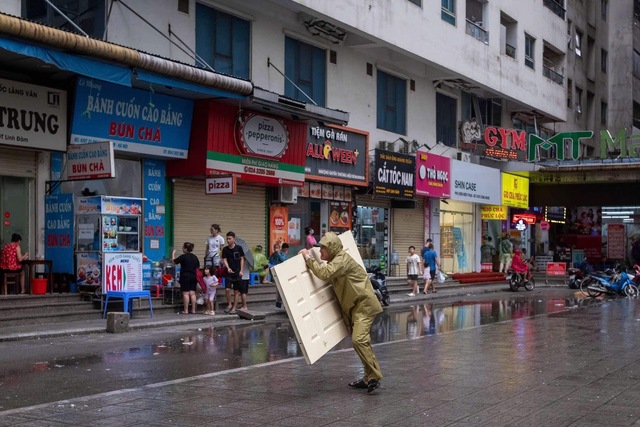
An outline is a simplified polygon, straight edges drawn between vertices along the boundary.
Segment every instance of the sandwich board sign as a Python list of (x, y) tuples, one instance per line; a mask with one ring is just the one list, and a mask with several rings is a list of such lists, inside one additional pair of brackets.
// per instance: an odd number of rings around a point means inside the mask
[[(307, 364), (313, 364), (332, 348), (349, 335), (343, 320), (341, 307), (336, 296), (331, 283), (323, 281), (314, 276), (307, 267), (302, 255), (297, 255), (271, 268), (271, 272), (281, 297)], [(358, 251), (356, 243), (351, 232), (345, 232), (339, 236), (345, 251), (365, 270), (364, 264)], [(319, 248), (314, 248), (310, 251), (312, 256), (321, 263)]]

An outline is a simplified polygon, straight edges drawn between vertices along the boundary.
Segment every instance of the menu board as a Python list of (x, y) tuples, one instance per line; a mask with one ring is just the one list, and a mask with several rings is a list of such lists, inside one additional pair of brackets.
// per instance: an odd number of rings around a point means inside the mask
[(339, 186), (335, 185), (333, 189), (334, 194), (333, 196), (334, 200), (338, 200), (340, 201), (344, 200), (344, 188), (343, 186)]
[(608, 224), (607, 229), (607, 235), (608, 239), (607, 244), (607, 257), (615, 260), (624, 259), (625, 255), (625, 224)]
[(346, 202), (339, 202), (335, 201), (330, 203), (329, 209), (330, 209), (329, 221), (330, 227), (330, 231), (338, 232), (340, 233), (345, 231), (345, 229), (351, 229), (351, 204)]
[(329, 184), (322, 184), (322, 198), (327, 199), (332, 199), (333, 197), (333, 185)]
[(309, 182), (305, 182), (303, 186), (298, 189), (298, 195), (301, 197), (309, 197), (310, 189), (310, 184)]
[(322, 184), (318, 183), (310, 183), (310, 190), (309, 197), (314, 198), (321, 198), (322, 192)]
[(143, 287), (142, 280), (142, 253), (105, 253), (103, 256), (103, 273), (102, 289), (103, 293), (110, 291), (141, 291)]
[(88, 252), (86, 253), (80, 253), (76, 254), (76, 281), (77, 285), (99, 285), (101, 278), (101, 269), (99, 252)]

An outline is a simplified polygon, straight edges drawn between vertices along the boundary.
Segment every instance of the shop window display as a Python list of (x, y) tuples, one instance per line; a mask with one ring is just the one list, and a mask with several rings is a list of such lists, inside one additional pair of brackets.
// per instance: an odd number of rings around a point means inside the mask
[(359, 206), (357, 209), (356, 240), (360, 254), (366, 267), (374, 265), (379, 265), (384, 262), (386, 258), (385, 235), (386, 228), (385, 219), (385, 209), (376, 207), (363, 207)]

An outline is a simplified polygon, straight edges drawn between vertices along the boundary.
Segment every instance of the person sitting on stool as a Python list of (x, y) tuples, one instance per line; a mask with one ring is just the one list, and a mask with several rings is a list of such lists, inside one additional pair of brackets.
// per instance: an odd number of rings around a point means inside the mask
[(6, 244), (3, 248), (0, 257), (0, 268), (5, 273), (19, 273), (20, 286), (21, 290), (20, 293), (25, 295), (25, 274), (22, 262), (28, 258), (28, 252), (22, 254), (20, 246), (22, 239), (20, 235), (14, 232), (11, 238), (11, 243)]

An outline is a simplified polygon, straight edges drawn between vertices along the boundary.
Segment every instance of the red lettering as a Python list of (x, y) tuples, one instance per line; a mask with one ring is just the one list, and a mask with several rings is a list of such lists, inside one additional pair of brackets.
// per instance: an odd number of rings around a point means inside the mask
[(505, 149), (509, 149), (510, 148), (508, 144), (508, 137), (511, 132), (510, 130), (502, 128), (498, 128), (499, 134), (500, 132), (501, 142), (501, 148)]
[(58, 236), (55, 234), (49, 234), (47, 237), (47, 246), (50, 247), (57, 247), (58, 245)]
[(306, 156), (309, 157), (317, 158), (321, 159), (324, 158), (323, 153), (323, 145), (313, 144), (314, 143), (309, 143), (307, 147), (307, 151)]
[(164, 226), (157, 226), (155, 227), (156, 231), (156, 236), (160, 237), (164, 237), (165, 234), (164, 230)]
[(487, 145), (491, 147), (495, 146), (498, 141), (497, 137), (496, 136), (497, 131), (495, 127), (487, 127), (485, 130), (484, 135), (484, 139)]
[(145, 229), (145, 237), (154, 237), (155, 235), (154, 230), (155, 230), (154, 226), (145, 226), (144, 231)]
[(519, 131), (514, 129), (513, 131), (512, 129), (512, 148), (523, 151), (526, 151), (526, 132), (524, 131)]
[(118, 136), (122, 138), (128, 138), (133, 139), (134, 137), (135, 127), (132, 125), (126, 123), (122, 123), (110, 122), (109, 129), (109, 136)]
[(87, 165), (85, 164), (72, 164), (72, 173), (75, 174), (79, 173), (83, 173), (87, 172)]

